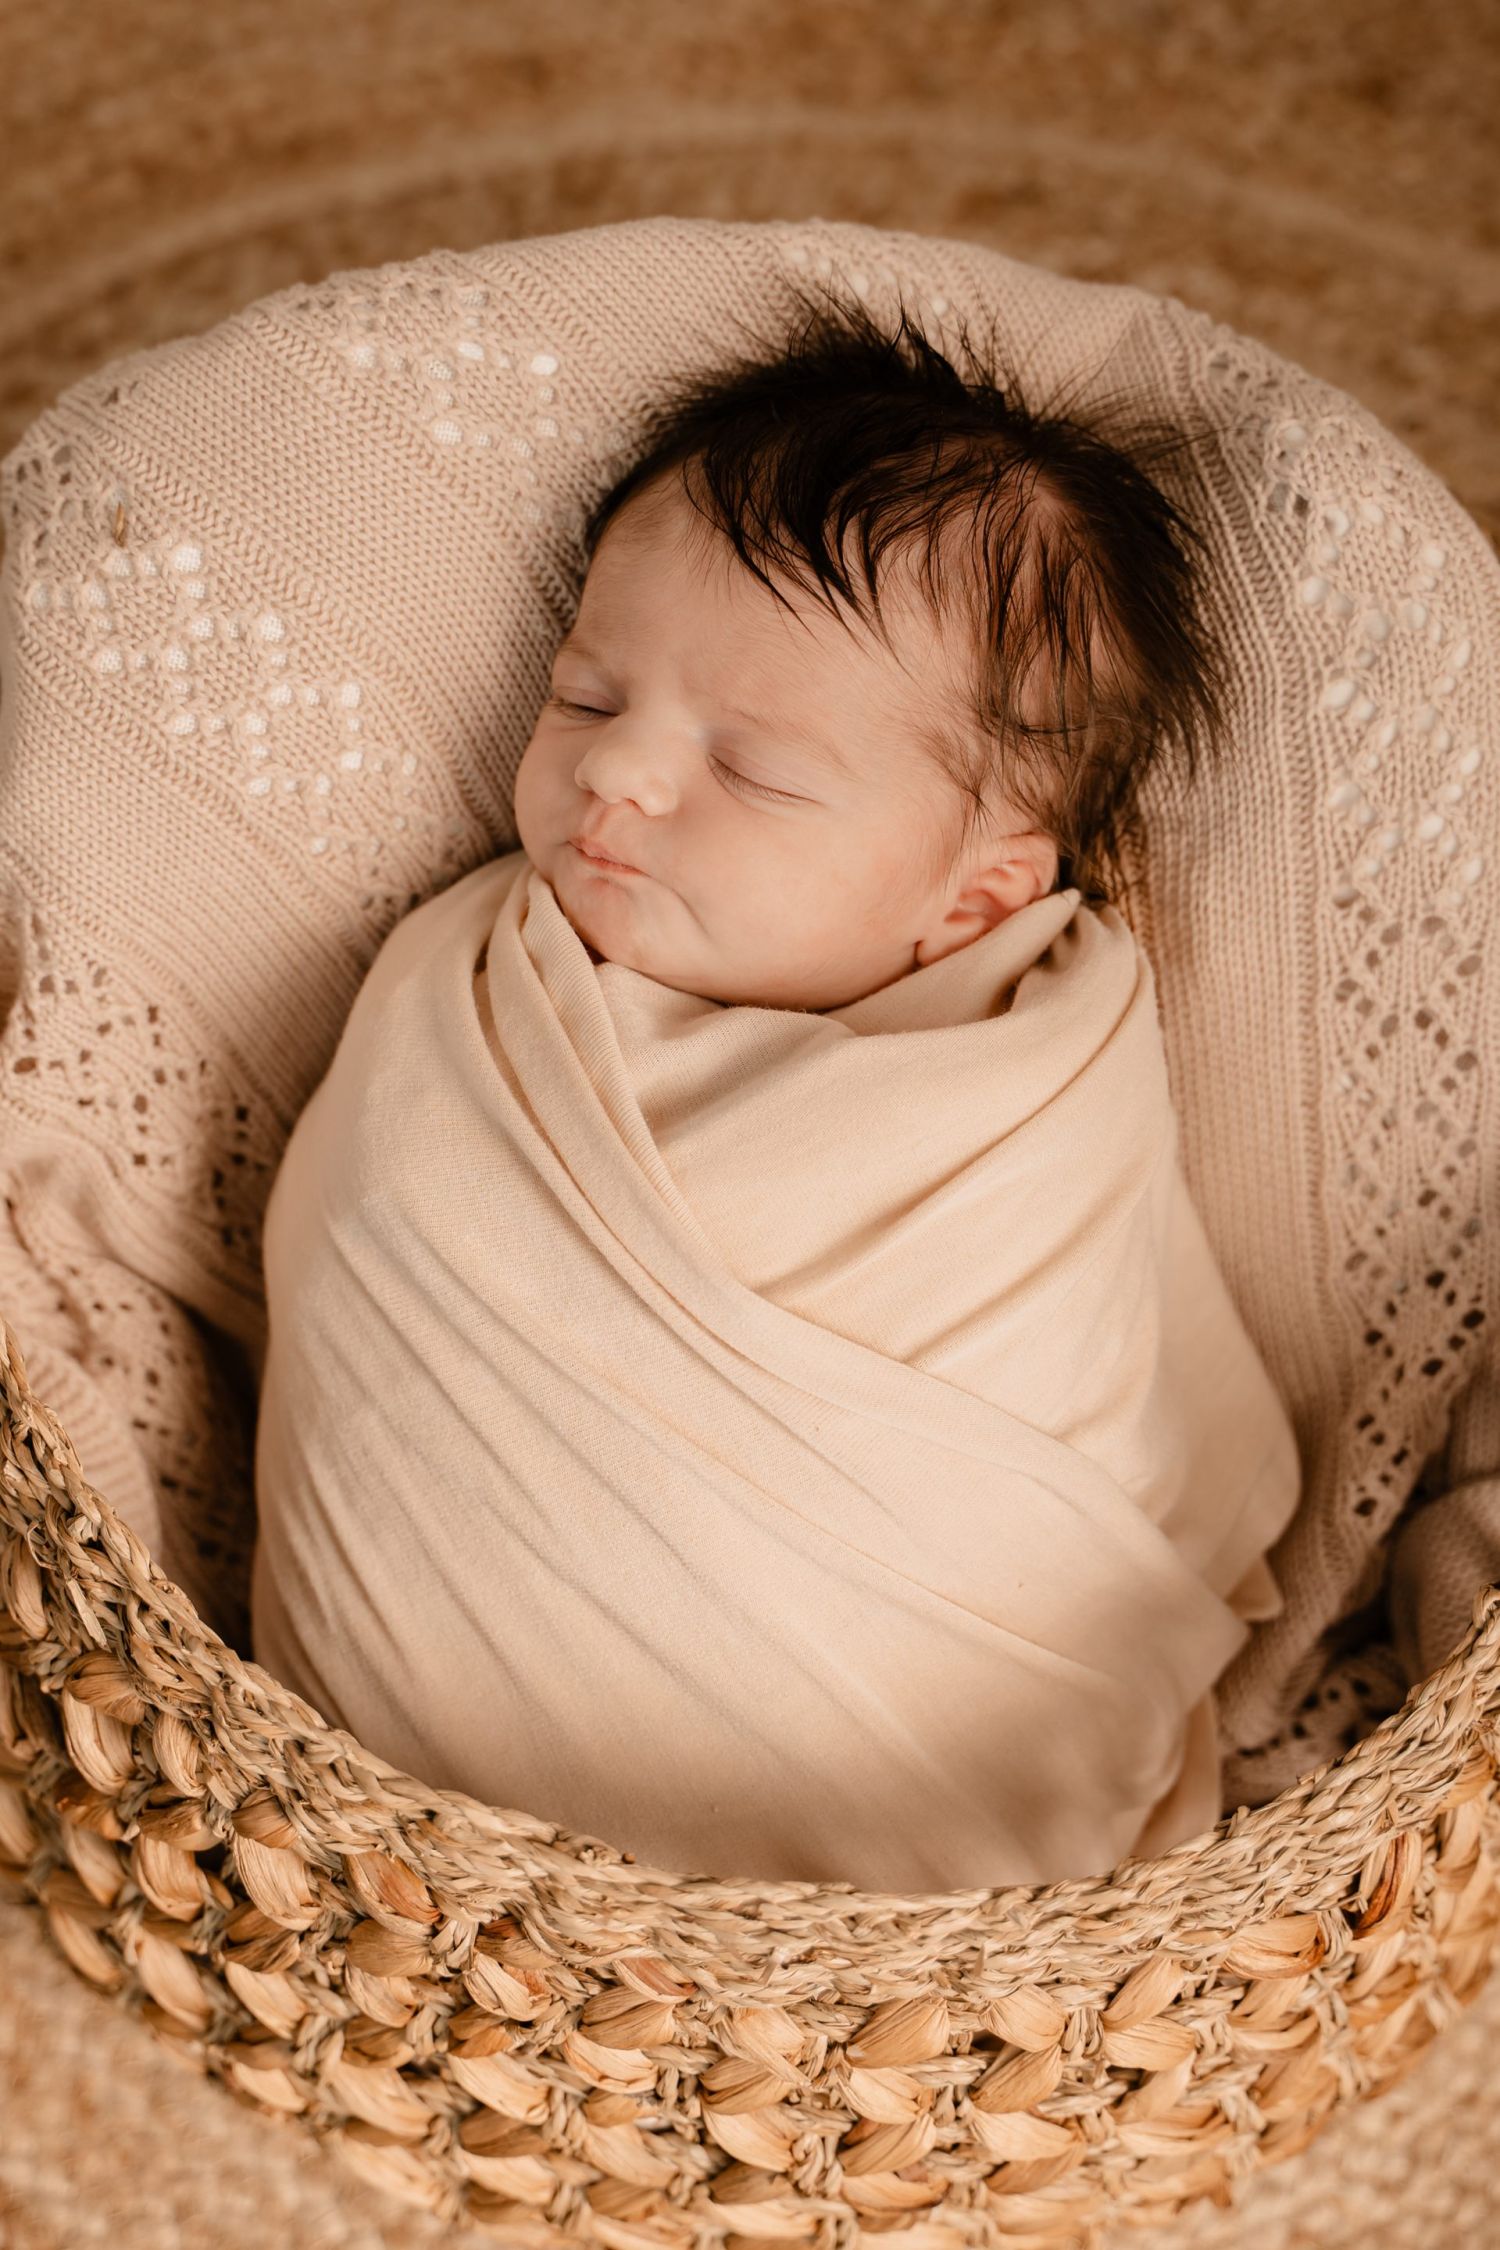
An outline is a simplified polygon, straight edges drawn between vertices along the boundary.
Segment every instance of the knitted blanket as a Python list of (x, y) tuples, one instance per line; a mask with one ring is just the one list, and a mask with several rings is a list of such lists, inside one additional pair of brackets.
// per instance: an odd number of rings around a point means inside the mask
[(1161, 1850), (1215, 1821), (1220, 1797), (1211, 1683), (1278, 1595), (1261, 1557), (1291, 1516), (1301, 1482), (1291, 1427), (1220, 1278), (1182, 1179), (1149, 963), (1121, 917), (1070, 890), (1041, 897), (971, 944), (856, 1001), (818, 1013), (705, 1000), (589, 954), (546, 880), (520, 849), (474, 871), (396, 925), (360, 990), (328, 1072), (293, 1130), (266, 1212), (268, 1337), (257, 1450), (256, 1656), (372, 1749), (430, 1780), (616, 1840), (668, 1868), (924, 1892), (1104, 1872), (1139, 1843)]
[[(790, 315), (789, 287), (826, 273), (892, 315), (897, 288), (934, 336), (993, 318), (1038, 395), (1060, 387), (1084, 417), (1120, 398), (1194, 434), (1158, 474), (1206, 535), (1208, 596), (1232, 657), (1231, 755), (1186, 794), (1165, 775), (1146, 794), (1147, 845), (1120, 906), (1152, 960), (1186, 1177), (1225, 1281), (1296, 1429), (1304, 1493), (1271, 1561), (1286, 1606), (1256, 1626), (1219, 1686), (1228, 1803), (1259, 1802), (1339, 1748), (1403, 1691), (1378, 1660), (1389, 1539), (1421, 1484), (1474, 1510), (1500, 1489), (1500, 1105), (1485, 1042), (1496, 1011), (1500, 809), (1500, 567), (1477, 526), (1431, 473), (1356, 401), (1176, 300), (1051, 274), (971, 243), (820, 220), (757, 224), (662, 217), (450, 252), (285, 288), (208, 331), (102, 366), (40, 415), (0, 468), (0, 1004), (0, 1307), (87, 1474), (217, 1627), (241, 1644), (263, 1294), (260, 1225), (275, 1169), (381, 942), (412, 907), (515, 843), (512, 783), (584, 572), (579, 524), (634, 454), (661, 390)], [(1425, 1510), (1424, 1544), (1453, 1516)]]

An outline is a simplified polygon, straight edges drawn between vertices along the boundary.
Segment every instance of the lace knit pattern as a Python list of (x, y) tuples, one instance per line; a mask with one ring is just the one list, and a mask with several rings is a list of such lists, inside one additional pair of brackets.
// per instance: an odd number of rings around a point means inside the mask
[(63, 394), (0, 465), (0, 866), (3, 870), (0, 1303), (90, 1479), (138, 1527), (213, 1625), (243, 1646), (256, 1378), (265, 1346), (259, 1227), (275, 1166), (379, 944), (407, 910), (515, 842), (511, 785), (582, 582), (584, 514), (634, 454), (662, 384), (740, 345), (734, 315), (770, 329), (792, 312), (792, 288), (826, 275), (888, 312), (897, 292), (952, 345), (956, 317), (994, 314), (1037, 391), (1073, 384), (1080, 412), (1117, 389), (1197, 433), (1163, 481), (1210, 535), (1212, 597), (1235, 659), (1232, 754), (1186, 797), (1164, 771), (1147, 797), (1148, 850), (1120, 904), (1153, 958), (1186, 1173), (1236, 1302), (1294, 1418), (1308, 1481), (1299, 1515), (1271, 1559), (1288, 1597), (1222, 1682), (1229, 1801), (1263, 1802), (1403, 1699), (1379, 1597), (1390, 1530), (1412, 1499), (1500, 1472), (1500, 1362), (1495, 1345), (1500, 1135), (1481, 1031), (1496, 1024), (1500, 569), (1479, 530), (1440, 483), (1352, 400), (1172, 298), (1067, 280), (976, 246), (842, 224), (653, 219), (418, 259), (280, 291), (206, 333), (113, 362)]

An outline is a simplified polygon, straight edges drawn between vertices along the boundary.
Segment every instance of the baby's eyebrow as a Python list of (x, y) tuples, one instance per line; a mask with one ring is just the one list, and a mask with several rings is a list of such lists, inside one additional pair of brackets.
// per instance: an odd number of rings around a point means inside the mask
[[(837, 744), (788, 714), (768, 709), (757, 711), (733, 704), (722, 706), (727, 715), (760, 730), (797, 744), (846, 778), (853, 778), (854, 769)], [(558, 647), (555, 655), (570, 654), (595, 662), (602, 662), (595, 651), (580, 640), (570, 635)]]

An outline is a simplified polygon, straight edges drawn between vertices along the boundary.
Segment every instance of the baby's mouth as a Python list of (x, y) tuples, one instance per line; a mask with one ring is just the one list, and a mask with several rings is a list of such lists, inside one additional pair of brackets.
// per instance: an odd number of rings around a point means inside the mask
[(628, 864), (620, 862), (594, 850), (577, 839), (569, 839), (570, 846), (585, 863), (604, 872), (627, 873), (642, 873), (643, 871)]

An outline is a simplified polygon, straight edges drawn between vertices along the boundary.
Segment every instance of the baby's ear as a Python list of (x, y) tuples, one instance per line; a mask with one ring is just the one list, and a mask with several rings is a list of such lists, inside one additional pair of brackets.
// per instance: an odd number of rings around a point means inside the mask
[[(1039, 829), (1011, 835), (1001, 839), (994, 849), (992, 874), (1005, 877), (1004, 895), (1013, 911), (1056, 889), (1060, 867), (1060, 857), (1055, 839)], [(971, 879), (984, 882), (985, 872)]]

